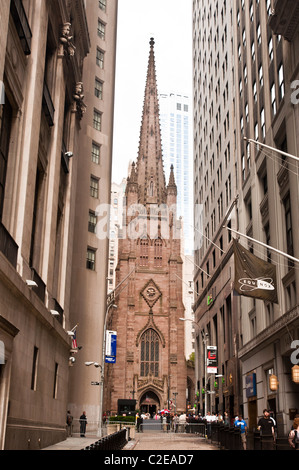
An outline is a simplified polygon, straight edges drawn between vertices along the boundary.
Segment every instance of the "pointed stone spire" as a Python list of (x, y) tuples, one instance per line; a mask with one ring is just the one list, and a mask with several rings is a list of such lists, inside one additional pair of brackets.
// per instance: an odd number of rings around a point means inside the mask
[(168, 188), (167, 186), (168, 191), (168, 193), (170, 189), (175, 192), (176, 196), (177, 194), (177, 187), (175, 182), (174, 167), (175, 166), (171, 165), (169, 181)]
[(159, 204), (166, 203), (166, 189), (165, 176), (163, 167), (161, 133), (160, 126), (158, 93), (156, 76), (154, 46), (154, 39), (150, 39), (150, 51), (148, 65), (147, 76), (144, 100), (144, 104), (141, 127), (138, 157), (137, 162), (137, 179), (139, 188), (142, 188), (139, 197), (139, 203), (144, 204), (152, 203)]

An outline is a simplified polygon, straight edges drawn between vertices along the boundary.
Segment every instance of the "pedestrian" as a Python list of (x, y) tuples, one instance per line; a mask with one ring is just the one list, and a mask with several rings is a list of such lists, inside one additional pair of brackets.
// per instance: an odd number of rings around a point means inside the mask
[(80, 437), (85, 437), (87, 422), (86, 412), (84, 410), (81, 416), (80, 417), (80, 421), (79, 419), (80, 425)]
[(177, 433), (178, 429), (179, 418), (177, 414), (176, 413), (173, 419), (173, 424), (174, 432)]
[(273, 420), (271, 418), (268, 409), (264, 409), (263, 412), (263, 417), (259, 419), (258, 424), (258, 428), (257, 428), (260, 432), (262, 438), (265, 437), (271, 437), (272, 435), (273, 443), (275, 443), (275, 432)]
[(183, 433), (186, 431), (186, 414), (184, 413), (182, 413), (179, 418), (180, 432)]
[(246, 451), (247, 433), (247, 426), (246, 422), (243, 419), (241, 415), (239, 415), (238, 418), (239, 419), (235, 421), (235, 427), (239, 428), (240, 430), (241, 439), (244, 451), (245, 449)]
[(227, 412), (225, 410), (224, 415), (224, 422), (225, 426), (229, 426), (229, 416)]
[(68, 409), (66, 418), (67, 430), (67, 436), (70, 437), (72, 436), (72, 430), (73, 416), (72, 416), (70, 411)]
[(211, 438), (212, 430), (212, 424), (213, 418), (210, 412), (207, 412), (207, 416), (206, 414), (205, 418), (207, 430), (207, 434), (206, 434), (208, 439)]
[(299, 418), (295, 418), (292, 428), (292, 429), (289, 434), (288, 439), (290, 445), (292, 449), (297, 450), (299, 450)]

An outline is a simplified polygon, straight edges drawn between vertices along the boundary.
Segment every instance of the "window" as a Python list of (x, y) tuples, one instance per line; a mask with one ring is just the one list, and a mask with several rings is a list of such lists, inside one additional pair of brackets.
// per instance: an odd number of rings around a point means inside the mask
[(155, 267), (162, 267), (162, 245), (163, 247), (162, 241), (159, 237), (154, 243), (154, 263)]
[(97, 218), (94, 212), (93, 211), (89, 211), (88, 231), (95, 234), (96, 232)]
[(12, 120), (12, 109), (8, 100), (7, 96), (5, 96), (5, 105), (0, 105), (0, 221), (2, 217), (3, 208), (5, 188), (7, 167), (9, 148), (11, 130)]
[(268, 46), (269, 52), (270, 61), (272, 61), (274, 56), (273, 55), (273, 42), (272, 38), (270, 38)]
[(98, 35), (101, 39), (105, 40), (105, 24), (99, 20), (98, 21)]
[(31, 383), (31, 390), (32, 390), (36, 391), (37, 379), (38, 358), (39, 354), (39, 349), (36, 347), (34, 347), (33, 356), (32, 370)]
[(96, 63), (102, 70), (104, 67), (104, 52), (98, 48), (97, 47)]
[(99, 0), (99, 7), (102, 11), (106, 12), (106, 1), (108, 0)]
[(92, 153), (91, 158), (93, 163), (98, 164), (100, 163), (100, 146), (94, 143), (92, 145)]
[[(287, 253), (292, 256), (293, 256), (294, 252), (293, 251), (293, 244), (292, 225), (291, 208), (290, 195), (289, 195), (285, 198), (284, 202), (285, 218), (286, 233)], [(291, 266), (292, 261), (289, 261), (289, 266)]]
[(251, 49), (252, 61), (256, 60), (255, 59), (255, 44), (253, 40), (251, 47)]
[(96, 250), (92, 249), (93, 248), (88, 248), (87, 250), (86, 267), (86, 268), (90, 270), (95, 271), (96, 254)]
[(276, 106), (276, 96), (275, 87), (275, 83), (273, 83), (271, 89), (271, 102), (273, 114), (274, 117), (276, 114), (277, 109)]
[(91, 175), (90, 184), (90, 196), (97, 199), (98, 198), (99, 186), (99, 180), (96, 178), (92, 176)]
[(159, 338), (157, 333), (153, 329), (149, 329), (142, 335), (141, 340), (141, 367), (140, 374), (143, 378), (149, 375), (153, 375), (155, 377), (159, 377)]
[(95, 110), (94, 111), (93, 126), (95, 130), (101, 131), (102, 119), (102, 114), (99, 112)]
[(103, 82), (96, 78), (95, 81), (95, 96), (100, 99), (102, 100), (103, 98)]
[(254, 101), (257, 102), (257, 86), (256, 81), (254, 81), (253, 86), (253, 93)]
[(258, 45), (262, 44), (261, 43), (261, 29), (260, 24), (258, 24), (257, 31), (257, 37)]
[(57, 399), (58, 383), (58, 365), (59, 364), (55, 363), (54, 379), (53, 396), (54, 399)]
[(281, 64), (278, 71), (279, 87), (279, 94), (280, 100), (283, 99), (285, 91), (284, 88), (284, 72), (283, 65)]
[(147, 239), (141, 239), (140, 242), (140, 266), (148, 266), (148, 256), (149, 244), (149, 240)]
[(259, 79), (260, 87), (262, 87), (264, 83), (263, 80), (263, 69), (262, 65), (260, 65), (259, 70)]
[(261, 120), (261, 124), (262, 136), (264, 139), (266, 134), (265, 119), (265, 112), (263, 107), (260, 114)]

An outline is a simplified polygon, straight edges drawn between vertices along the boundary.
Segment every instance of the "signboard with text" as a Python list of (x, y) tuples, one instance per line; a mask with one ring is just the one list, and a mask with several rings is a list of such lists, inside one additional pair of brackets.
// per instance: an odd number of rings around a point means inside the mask
[(217, 350), (217, 347), (215, 346), (207, 346), (207, 373), (216, 374), (217, 374), (218, 370)]
[(108, 330), (106, 332), (106, 339), (105, 358), (105, 362), (108, 363), (116, 363), (116, 359), (117, 339), (117, 332)]

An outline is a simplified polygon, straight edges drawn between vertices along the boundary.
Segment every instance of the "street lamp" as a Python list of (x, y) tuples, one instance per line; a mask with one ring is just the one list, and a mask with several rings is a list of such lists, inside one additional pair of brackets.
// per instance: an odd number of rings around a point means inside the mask
[(105, 369), (105, 360), (106, 338), (106, 329), (108, 316), (110, 308), (117, 308), (117, 305), (113, 304), (114, 300), (112, 300), (108, 305), (106, 310), (104, 324), (103, 335), (103, 339), (102, 346), (103, 344), (102, 357), (102, 364), (101, 368), (102, 376), (101, 386), (102, 384), (101, 391), (100, 406), (99, 427), (99, 437), (102, 437), (102, 428), (103, 400), (104, 383)]
[[(209, 338), (207, 333), (204, 334), (202, 331), (202, 340), (204, 344), (204, 372), (205, 388), (206, 390), (207, 378), (207, 343)], [(179, 318), (180, 321), (189, 321), (193, 323), (198, 329), (200, 332), (200, 327), (198, 323), (191, 319), (187, 318)], [(204, 414), (206, 417), (207, 411), (207, 396), (205, 396), (205, 407)], [(196, 371), (198, 372), (198, 365), (197, 363)], [(196, 354), (195, 359), (195, 360), (198, 359)], [(198, 381), (198, 376), (196, 376), (196, 380)]]

